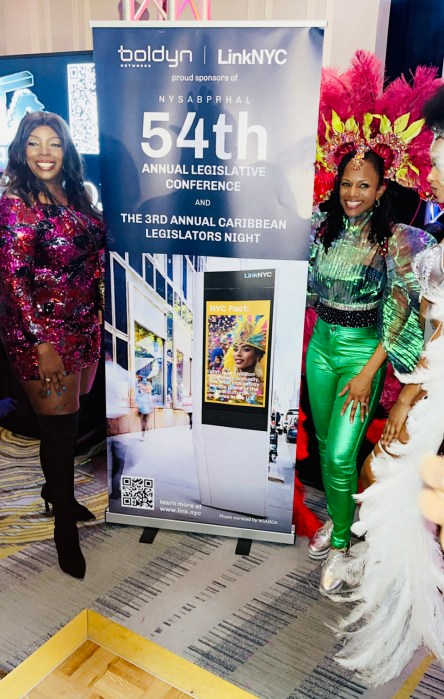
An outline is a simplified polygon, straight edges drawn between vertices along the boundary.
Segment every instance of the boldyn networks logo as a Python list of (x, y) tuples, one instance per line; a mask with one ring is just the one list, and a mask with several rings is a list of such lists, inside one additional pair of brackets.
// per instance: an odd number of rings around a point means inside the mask
[(173, 50), (169, 49), (163, 45), (159, 47), (155, 48), (148, 45), (144, 48), (139, 48), (133, 49), (121, 45), (117, 51), (119, 56), (121, 67), (126, 68), (150, 68), (152, 64), (163, 63), (167, 64), (169, 68), (176, 68), (181, 64), (185, 62), (191, 64), (193, 60), (193, 55), (191, 50)]
[(287, 61), (287, 51), (284, 49), (254, 49), (250, 50), (244, 49), (238, 51), (218, 49), (217, 58), (219, 65), (253, 65), (257, 64), (262, 65), (284, 65)]

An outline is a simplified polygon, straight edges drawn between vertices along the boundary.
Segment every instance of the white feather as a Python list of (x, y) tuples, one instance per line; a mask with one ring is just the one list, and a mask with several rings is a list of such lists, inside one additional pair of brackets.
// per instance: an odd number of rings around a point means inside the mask
[[(348, 597), (334, 596), (336, 600), (356, 601), (356, 605), (339, 625), (339, 633), (346, 642), (336, 658), (341, 665), (355, 671), (370, 684), (379, 685), (397, 676), (420, 645), (424, 645), (444, 664), (444, 572), (443, 555), (436, 537), (436, 527), (423, 518), (418, 508), (417, 499), (422, 484), (419, 471), (420, 463), (426, 453), (436, 453), (444, 437), (444, 335), (428, 344), (424, 354), (428, 366), (400, 379), (422, 384), (428, 396), (411, 409), (407, 424), (409, 440), (405, 445), (398, 442), (390, 447), (394, 457), (384, 452), (372, 460), (372, 469), (377, 481), (356, 499), (361, 503), (359, 520), (352, 529), (358, 535), (366, 535), (366, 542), (357, 544), (341, 564), (340, 573), (352, 589)], [(444, 296), (441, 292), (435, 297), (430, 317), (444, 320)]]

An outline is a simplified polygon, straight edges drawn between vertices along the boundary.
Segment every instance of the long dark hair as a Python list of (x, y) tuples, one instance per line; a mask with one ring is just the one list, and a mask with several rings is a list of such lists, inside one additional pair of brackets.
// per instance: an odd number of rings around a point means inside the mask
[(80, 156), (74, 144), (67, 124), (59, 115), (49, 112), (30, 112), (25, 115), (21, 121), (16, 134), (9, 147), (8, 153), (9, 159), (3, 178), (7, 191), (19, 197), (29, 206), (39, 201), (39, 195), (43, 194), (48, 201), (54, 204), (58, 203), (47, 187), (45, 183), (32, 173), (26, 162), (26, 148), (29, 136), (35, 128), (44, 125), (54, 130), (61, 142), (63, 153), (63, 185), (69, 204), (73, 205), (76, 209), (100, 219), (99, 213), (94, 209), (83, 182), (84, 177), (83, 164)]
[[(344, 213), (340, 200), (340, 185), (344, 175), (345, 168), (357, 153), (353, 151), (346, 154), (339, 165), (334, 187), (330, 198), (328, 202), (327, 217), (320, 229), (319, 233), (322, 239), (325, 250), (329, 249), (344, 227), (343, 221)], [(390, 200), (391, 199), (387, 188), (379, 200), (379, 205), (374, 208), (370, 221), (369, 240), (374, 243), (378, 243), (381, 248), (392, 234), (392, 227), (396, 219)], [(364, 160), (372, 164), (378, 176), (378, 185), (382, 186), (384, 182), (384, 160), (375, 152), (369, 149), (364, 156)]]
[[(423, 108), (423, 116), (424, 116), (426, 125), (430, 128), (438, 128), (444, 135), (444, 85), (441, 85), (434, 94), (425, 104)], [(439, 137), (444, 137), (440, 135)]]

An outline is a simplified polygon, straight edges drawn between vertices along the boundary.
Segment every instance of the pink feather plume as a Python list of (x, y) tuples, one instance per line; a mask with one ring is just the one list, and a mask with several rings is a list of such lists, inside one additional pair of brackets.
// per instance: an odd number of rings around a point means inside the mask
[[(322, 73), (318, 130), (318, 136), (321, 147), (325, 144), (325, 121), (330, 122), (334, 110), (343, 122), (353, 116), (362, 129), (363, 114), (368, 113), (385, 115), (392, 123), (403, 114), (410, 113), (409, 124), (421, 118), (424, 104), (434, 93), (439, 86), (443, 84), (443, 80), (437, 77), (438, 69), (434, 67), (419, 66), (408, 81), (403, 75), (395, 80), (384, 89), (384, 67), (374, 53), (359, 50), (354, 54), (349, 68), (341, 73), (333, 68), (325, 68)], [(430, 193), (426, 179), (430, 166), (429, 151), (433, 136), (429, 130), (423, 129), (408, 146), (408, 155), (413, 166), (420, 170), (419, 178), (411, 168), (407, 168), (402, 184), (416, 189), (423, 198), (430, 198)], [(315, 201), (326, 199), (325, 187), (315, 187)], [(375, 119), (371, 127), (373, 137), (379, 133), (379, 121)], [(316, 179), (320, 181), (324, 174), (323, 168), (318, 164)]]
[(352, 98), (350, 108), (357, 121), (361, 121), (363, 113), (370, 112), (375, 113), (377, 102), (382, 92), (384, 83), (384, 69), (383, 65), (376, 55), (370, 52), (362, 50), (358, 50), (353, 56), (350, 67), (346, 73), (347, 78), (351, 86)]

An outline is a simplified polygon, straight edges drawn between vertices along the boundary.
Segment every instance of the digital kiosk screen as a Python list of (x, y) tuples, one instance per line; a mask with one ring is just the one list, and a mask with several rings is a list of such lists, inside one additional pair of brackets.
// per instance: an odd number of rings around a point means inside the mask
[(271, 360), (274, 294), (275, 290), (275, 269), (253, 270), (204, 273), (202, 399), (202, 423), (256, 430), (267, 430), (268, 412), (271, 387)]
[(262, 408), (267, 404), (266, 390), (267, 382), (267, 360), (269, 352), (270, 300), (258, 300), (248, 301), (238, 300), (226, 302), (218, 300), (206, 302), (206, 338), (205, 353), (207, 364), (205, 383), (205, 402), (242, 406), (252, 406)]

